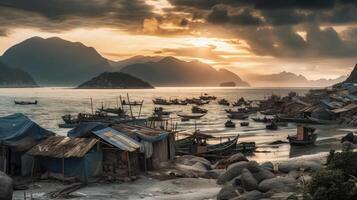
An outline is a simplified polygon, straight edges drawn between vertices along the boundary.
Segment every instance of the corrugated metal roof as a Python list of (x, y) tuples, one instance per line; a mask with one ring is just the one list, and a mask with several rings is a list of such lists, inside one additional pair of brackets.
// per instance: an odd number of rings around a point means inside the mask
[(98, 131), (93, 131), (94, 134), (101, 138), (105, 141), (114, 146), (122, 150), (132, 152), (140, 148), (141, 146), (141, 144), (135, 140), (124, 134), (109, 127)]
[(332, 112), (337, 114), (338, 113), (346, 112), (357, 108), (357, 104), (351, 104), (347, 105), (341, 108), (332, 110)]
[(98, 141), (97, 139), (89, 138), (71, 138), (63, 136), (52, 136), (30, 149), (27, 153), (31, 155), (51, 157), (60, 158), (79, 157), (83, 157)]

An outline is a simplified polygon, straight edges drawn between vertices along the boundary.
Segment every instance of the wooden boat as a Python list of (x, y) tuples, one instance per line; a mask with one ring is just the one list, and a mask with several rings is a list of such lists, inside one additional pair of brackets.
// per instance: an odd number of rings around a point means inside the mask
[(154, 110), (154, 114), (153, 112), (154, 115), (163, 116), (168, 116), (172, 113), (168, 111), (163, 111), (165, 110), (161, 107), (155, 107)]
[(190, 114), (180, 113), (176, 113), (176, 115), (182, 118), (191, 119), (199, 119), (207, 114), (205, 113), (194, 113)]
[(268, 123), (274, 121), (272, 120), (274, 119), (265, 117), (263, 118), (252, 118), (253, 121), (257, 122)]
[(313, 132), (315, 132), (315, 128), (305, 127), (301, 125), (300, 124), (297, 128), (297, 134), (294, 136), (288, 136), (287, 138), (289, 141), (290, 145), (295, 146), (301, 146), (310, 145), (314, 145), (316, 141), (318, 136)]
[(204, 109), (197, 106), (193, 106), (191, 109), (192, 113), (206, 113), (209, 111), (206, 109)]
[(225, 127), (230, 128), (235, 128), (236, 126), (236, 124), (230, 120), (229, 120), (225, 122)]
[(159, 105), (172, 105), (172, 103), (171, 102), (164, 99), (158, 98), (156, 98), (152, 100), (154, 104)]
[(213, 96), (209, 96), (206, 92), (205, 94), (200, 96), (199, 98), (202, 100), (216, 100), (217, 97)]
[(271, 130), (277, 130), (278, 129), (278, 125), (274, 122), (270, 122), (272, 123), (266, 125), (266, 129)]
[(127, 102), (129, 101), (122, 100), (122, 105), (138, 106), (139, 106), (143, 105), (143, 101), (133, 101)]
[(249, 122), (242, 122), (241, 121), (240, 126), (244, 127), (242, 126), (249, 126)]
[(269, 110), (261, 111), (260, 112), (261, 114), (266, 115), (275, 115), (279, 113), (279, 111), (275, 109), (267, 109)]
[(218, 104), (221, 105), (229, 106), (231, 104), (227, 101), (229, 100), (223, 99), (222, 99), (218, 101)]
[(34, 102), (28, 101), (18, 101), (14, 100), (14, 103), (18, 105), (35, 105), (39, 102), (37, 100), (33, 101)]
[(103, 112), (108, 113), (115, 114), (119, 116), (125, 117), (126, 116), (126, 112), (121, 108), (105, 108), (103, 107), (99, 109), (98, 108), (99, 112)]
[(194, 133), (193, 135), (183, 139), (179, 140), (176, 141), (176, 153), (179, 155), (199, 155), (204, 157), (209, 156), (207, 157), (214, 155), (226, 155), (232, 153), (236, 147), (237, 142), (239, 137), (239, 135), (232, 139), (228, 139), (228, 141), (218, 144), (212, 145), (208, 145), (206, 141), (210, 138), (215, 138), (212, 136), (200, 133)]
[(249, 115), (244, 113), (232, 113), (227, 116), (231, 119), (237, 119), (241, 120), (246, 119), (250, 116)]

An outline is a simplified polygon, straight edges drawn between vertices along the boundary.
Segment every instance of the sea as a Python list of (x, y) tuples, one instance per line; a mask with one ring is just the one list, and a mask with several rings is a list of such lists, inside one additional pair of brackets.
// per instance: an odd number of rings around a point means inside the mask
[[(212, 87), (158, 87), (154, 89), (77, 89), (66, 87), (41, 87), (37, 88), (0, 88), (0, 116), (4, 116), (16, 113), (23, 113), (43, 127), (61, 135), (66, 135), (70, 129), (59, 128), (57, 125), (63, 122), (61, 117), (66, 114), (76, 114), (80, 112), (92, 112), (92, 108), (107, 107), (116, 107), (118, 103), (119, 98), (127, 99), (127, 94), (131, 101), (144, 101), (140, 116), (147, 117), (151, 115), (155, 106), (151, 100), (160, 97), (160, 98), (171, 99), (177, 98), (182, 99), (194, 97), (198, 97), (203, 94), (214, 95), (218, 99), (225, 98), (231, 102), (243, 97), (247, 100), (262, 100), (269, 97), (273, 94), (283, 96), (288, 95), (289, 92), (295, 92), (300, 95), (306, 94), (311, 88), (240, 88), (236, 87), (232, 88)], [(223, 137), (240, 135), (239, 142), (255, 142), (257, 146), (257, 151), (248, 157), (262, 162), (268, 160), (279, 160), (299, 156), (294, 154), (291, 150), (289, 144), (272, 145), (271, 143), (278, 140), (287, 141), (286, 136), (296, 134), (296, 125), (290, 124), (286, 127), (281, 127), (276, 131), (265, 130), (265, 124), (255, 122), (250, 119), (242, 121), (249, 121), (250, 125), (246, 127), (240, 127), (239, 123), (242, 120), (233, 120), (237, 124), (236, 128), (225, 128), (224, 124), (228, 119), (225, 109), (231, 108), (227, 106), (218, 105), (217, 100), (201, 107), (208, 109), (208, 114), (198, 120), (193, 120), (186, 122), (181, 122), (177, 117), (175, 113), (179, 112), (190, 113), (192, 105), (183, 106), (176, 105), (162, 106), (166, 110), (174, 112), (170, 115), (177, 120), (177, 128), (186, 132), (192, 132), (196, 129), (200, 129), (203, 133), (210, 134), (216, 137)], [(31, 101), (38, 100), (38, 105), (15, 105), (13, 100), (26, 101)], [(134, 116), (139, 115), (139, 107), (132, 107)], [(249, 117), (255, 117), (261, 115), (258, 113)]]

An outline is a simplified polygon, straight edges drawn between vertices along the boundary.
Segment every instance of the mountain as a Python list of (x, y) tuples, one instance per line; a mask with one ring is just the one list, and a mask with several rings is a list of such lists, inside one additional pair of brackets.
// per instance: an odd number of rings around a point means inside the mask
[(231, 81), (235, 82), (237, 86), (249, 86), (249, 84), (243, 81), (235, 74), (225, 69), (216, 70), (209, 65), (198, 61), (192, 61), (188, 62), (177, 59), (173, 57), (166, 57), (156, 62), (140, 63), (129, 65), (121, 69), (121, 72), (127, 73), (144, 80), (148, 81), (155, 86), (219, 86), (223, 82)]
[(164, 58), (163, 56), (145, 56), (140, 55), (119, 61), (110, 61), (110, 65), (111, 65), (114, 71), (118, 71), (122, 69), (122, 68), (126, 66), (140, 63), (155, 62), (156, 62)]
[(308, 80), (305, 76), (301, 75), (298, 75), (294, 73), (283, 71), (283, 72), (272, 74), (251, 74), (247, 76), (253, 85), (257, 87), (264, 87), (268, 85), (270, 86), (277, 87), (326, 87), (340, 82), (345, 80), (347, 76), (341, 76), (335, 79), (328, 79)]
[(153, 88), (150, 84), (128, 74), (123, 73), (119, 72), (105, 72), (90, 80), (85, 82), (77, 87), (77, 88), (82, 89), (148, 89)]
[(33, 37), (11, 47), (2, 55), (1, 60), (10, 67), (18, 68), (28, 72), (40, 85), (76, 85), (102, 72), (110, 70), (110, 66), (107, 60), (100, 55), (94, 48), (85, 46), (81, 43), (67, 41), (57, 37), (54, 37), (46, 39), (38, 37)]
[(36, 87), (37, 85), (36, 83), (28, 73), (23, 71), (23, 70), (11, 68), (5, 65), (4, 63), (0, 62), (0, 72), (1, 70), (0, 77), (0, 87)]
[(347, 83), (357, 83), (357, 63), (351, 73), (345, 81)]

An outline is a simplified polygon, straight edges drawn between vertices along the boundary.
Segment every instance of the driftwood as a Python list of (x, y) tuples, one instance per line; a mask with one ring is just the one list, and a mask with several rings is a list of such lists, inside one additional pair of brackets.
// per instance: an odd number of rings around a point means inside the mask
[(73, 192), (83, 187), (85, 185), (82, 183), (75, 183), (66, 187), (49, 193), (48, 195), (52, 198), (68, 198), (72, 197), (71, 194)]

